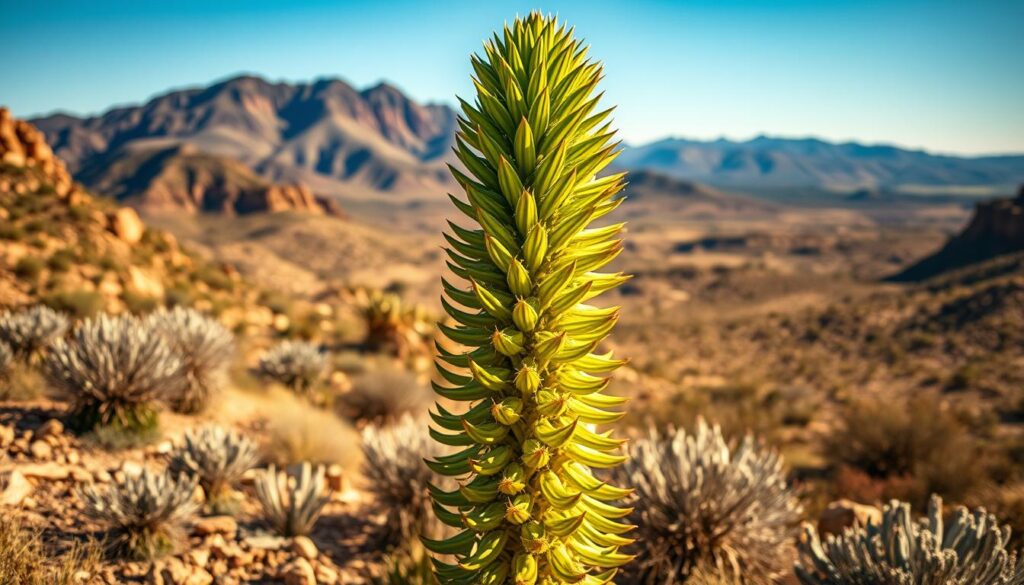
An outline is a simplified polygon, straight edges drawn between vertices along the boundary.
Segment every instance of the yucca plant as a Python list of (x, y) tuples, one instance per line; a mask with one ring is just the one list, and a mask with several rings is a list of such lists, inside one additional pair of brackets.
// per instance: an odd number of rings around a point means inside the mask
[(441, 350), (437, 368), (444, 382), (434, 386), (441, 398), (470, 403), (466, 412), (451, 412), (438, 404), (433, 435), (441, 442), (459, 451), (427, 462), (438, 474), (460, 478), (462, 486), (452, 491), (431, 488), (439, 520), (462, 531), (445, 541), (424, 540), (427, 547), (439, 555), (454, 554), (455, 563), (435, 558), (436, 577), (443, 583), (500, 584), (608, 583), (631, 556), (617, 550), (628, 543), (630, 509), (611, 504), (631, 492), (596, 479), (590, 468), (612, 468), (626, 459), (619, 453), (624, 442), (594, 427), (618, 420), (624, 413), (608, 411), (625, 400), (604, 394), (609, 374), (623, 363), (597, 347), (617, 322), (618, 308), (594, 308), (586, 302), (629, 278), (623, 275), (597, 272), (620, 253), (622, 224), (586, 227), (618, 207), (624, 173), (595, 178), (617, 155), (607, 109), (595, 113), (600, 96), (593, 95), (602, 74), (600, 65), (587, 59), (584, 44), (554, 19), (536, 13), (515, 22), (485, 45), (485, 58), (473, 57), (477, 103), (463, 102), (455, 151), (468, 172), (451, 169), (468, 200), (451, 197), (455, 205), (472, 223), (467, 227), (450, 222), (448, 264), (463, 286), (443, 280), (443, 305), (455, 326), (440, 325), (449, 339), (468, 348), (463, 354)]
[(146, 432), (156, 428), (158, 402), (177, 393), (186, 380), (182, 363), (162, 337), (156, 335), (137, 318), (130, 315), (111, 316), (101, 315), (79, 325), (68, 339), (58, 339), (44, 358), (44, 374), (52, 385), (72, 400), (72, 427), (79, 432), (93, 430), (99, 427), (114, 427), (130, 431)]
[(326, 358), (316, 345), (306, 342), (285, 340), (269, 350), (261, 357), (258, 368), (260, 375), (282, 384), (298, 394), (303, 395), (308, 395), (324, 374), (326, 366)]
[(357, 288), (347, 292), (346, 296), (359, 310), (367, 328), (364, 344), (370, 351), (380, 351), (385, 350), (404, 356), (422, 347), (431, 327), (424, 308), (420, 305), (405, 302), (398, 294), (362, 288)]
[(204, 493), (206, 506), (213, 513), (233, 513), (237, 507), (238, 500), (232, 487), (258, 460), (257, 447), (252, 441), (238, 433), (218, 426), (204, 426), (199, 429), (186, 432), (183, 444), (172, 452), (169, 462), (169, 469), (176, 473), (183, 473), (195, 476)]
[(424, 463), (424, 455), (437, 453), (440, 449), (430, 437), (421, 421), (406, 414), (396, 425), (380, 427), (369, 425), (363, 430), (364, 475), (379, 508), (387, 514), (383, 538), (388, 547), (406, 547), (421, 534), (436, 538), (443, 536), (432, 511), (428, 490), (433, 473)]
[(324, 507), (329, 500), (329, 493), (326, 488), (325, 473), (323, 466), (314, 468), (308, 463), (302, 463), (298, 476), (292, 477), (286, 472), (279, 472), (272, 465), (257, 476), (255, 484), (256, 493), (268, 522), (280, 535), (289, 537), (309, 534)]
[(800, 519), (800, 507), (795, 493), (789, 488), (780, 456), (748, 435), (737, 446), (730, 445), (717, 425), (710, 426), (700, 418), (693, 433), (672, 429), (665, 433), (654, 431), (631, 445), (629, 460), (615, 472), (615, 476), (635, 487), (633, 520), (638, 526), (636, 537), (637, 560), (631, 568), (632, 582), (648, 585), (677, 585), (701, 582), (770, 583), (789, 569), (787, 553)]
[(145, 468), (139, 475), (127, 477), (122, 484), (113, 484), (107, 487), (88, 485), (79, 491), (79, 496), (85, 505), (85, 513), (93, 519), (106, 525), (112, 532), (115, 552), (132, 559), (150, 559), (174, 552), (185, 542), (184, 523), (197, 507), (194, 497), (196, 479), (185, 475), (175, 476), (170, 473), (155, 473)]
[(6, 311), (0, 316), (0, 340), (10, 346), (15, 358), (26, 363), (34, 361), (56, 340), (65, 334), (69, 325), (67, 317), (43, 305), (36, 305), (16, 312)]
[(177, 307), (172, 310), (163, 310), (153, 313), (146, 318), (146, 324), (166, 339), (168, 343), (183, 362), (187, 383), (182, 386), (180, 393), (169, 398), (170, 405), (175, 411), (192, 414), (201, 411), (208, 403), (211, 396), (223, 386), (230, 360), (234, 350), (234, 337), (221, 323), (192, 309)]
[(1024, 585), (1024, 562), (1016, 552), (1008, 550), (1010, 528), (1000, 525), (998, 519), (981, 509), (971, 512), (960, 506), (948, 517), (943, 517), (942, 500), (932, 495), (927, 519), (915, 522), (909, 504), (895, 500), (885, 507), (881, 524), (850, 528), (838, 537), (831, 536), (823, 543), (813, 528), (807, 527), (799, 545), (800, 559), (796, 566), (796, 573), (803, 585)]

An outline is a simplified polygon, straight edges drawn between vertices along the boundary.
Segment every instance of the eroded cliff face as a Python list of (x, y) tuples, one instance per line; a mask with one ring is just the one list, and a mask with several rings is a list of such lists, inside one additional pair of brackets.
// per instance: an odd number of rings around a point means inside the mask
[(947, 271), (990, 259), (997, 256), (1024, 250), (1024, 186), (1021, 187), (1016, 197), (991, 200), (976, 204), (973, 216), (963, 231), (949, 240), (944, 247), (934, 254), (923, 259), (892, 278), (897, 281), (916, 281), (923, 280)]

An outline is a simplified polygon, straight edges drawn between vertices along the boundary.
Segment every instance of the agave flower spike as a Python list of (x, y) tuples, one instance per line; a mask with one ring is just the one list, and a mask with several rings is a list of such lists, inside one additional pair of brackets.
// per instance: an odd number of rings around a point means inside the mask
[(437, 364), (442, 381), (433, 387), (445, 399), (470, 403), (461, 415), (438, 406), (431, 435), (456, 451), (427, 461), (432, 471), (459, 479), (462, 488), (452, 491), (433, 490), (437, 518), (460, 532), (447, 540), (423, 539), (430, 551), (455, 558), (435, 559), (435, 576), (441, 584), (607, 584), (632, 557), (619, 551), (632, 527), (624, 519), (630, 511), (611, 502), (631, 493), (594, 478), (591, 468), (612, 468), (624, 460), (621, 441), (594, 427), (617, 420), (623, 414), (608, 409), (620, 403), (603, 394), (609, 382), (606, 376), (624, 362), (597, 350), (617, 322), (618, 308), (598, 308), (587, 303), (629, 277), (599, 272), (621, 252), (622, 224), (588, 227), (618, 207), (624, 174), (598, 176), (618, 154), (607, 120), (611, 110), (598, 108), (601, 65), (587, 58), (584, 44), (554, 18), (535, 13), (516, 20), (485, 44), (483, 57), (472, 57), (476, 101), (463, 101), (455, 152), (463, 167), (450, 169), (466, 197), (450, 197), (464, 219), (448, 224), (448, 266), (457, 279), (444, 280), (443, 306), (454, 323), (438, 326), (450, 340), (467, 348), (461, 353), (441, 349)]

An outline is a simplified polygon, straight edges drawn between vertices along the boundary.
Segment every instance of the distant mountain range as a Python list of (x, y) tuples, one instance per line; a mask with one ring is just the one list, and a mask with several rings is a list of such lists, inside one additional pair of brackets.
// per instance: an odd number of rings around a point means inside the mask
[[(455, 160), (450, 151), (457, 125), (455, 111), (446, 105), (420, 105), (392, 86), (381, 84), (361, 91), (336, 78), (296, 84), (272, 83), (258, 77), (240, 76), (205, 87), (173, 91), (136, 106), (118, 107), (94, 118), (57, 114), (33, 120), (79, 180), (98, 190), (115, 183), (119, 197), (147, 199), (147, 178), (162, 174), (152, 166), (168, 160), (181, 165), (182, 157), (152, 156), (183, 145), (189, 146), (189, 164), (198, 165), (196, 157), (204, 154), (240, 162), (264, 181), (302, 186), (317, 194), (340, 198), (387, 199), (437, 196), (456, 187), (444, 165)], [(937, 155), (895, 147), (762, 137), (745, 142), (669, 139), (626, 149), (617, 162), (623, 168), (654, 171), (679, 179), (737, 191), (812, 189), (834, 191), (847, 195), (858, 190), (898, 191), (902, 190), (939, 191), (955, 187), (1003, 191), (1024, 181), (1024, 156), (974, 158)], [(196, 201), (195, 194), (179, 193), (169, 199)], [(136, 163), (111, 168), (126, 158)], [(239, 173), (221, 174), (230, 183)], [(146, 176), (136, 177), (127, 174), (132, 168)], [(242, 190), (228, 185), (227, 192)]]
[(320, 80), (306, 84), (272, 83), (258, 77), (242, 76), (202, 88), (173, 91), (139, 106), (118, 107), (96, 117), (81, 118), (60, 113), (31, 121), (44, 132), (56, 152), (75, 174), (100, 164), (112, 164), (121, 156), (187, 143), (200, 152), (236, 159), (270, 181), (291, 183), (301, 182), (319, 193), (335, 195), (440, 192), (453, 183), (443, 163), (448, 159), (455, 129), (455, 113), (446, 106), (416, 104), (392, 86), (381, 84), (361, 91), (338, 79)]
[(787, 139), (762, 136), (745, 142), (719, 140), (707, 142), (673, 138), (627, 149), (616, 162), (624, 168), (653, 170), (689, 180), (740, 190), (811, 188), (848, 193), (864, 189), (925, 192), (960, 187), (989, 187), (999, 190), (1007, 190), (1024, 181), (1024, 155), (1013, 156), (965, 157), (939, 155), (884, 145), (865, 145), (857, 143), (832, 143), (816, 139)]

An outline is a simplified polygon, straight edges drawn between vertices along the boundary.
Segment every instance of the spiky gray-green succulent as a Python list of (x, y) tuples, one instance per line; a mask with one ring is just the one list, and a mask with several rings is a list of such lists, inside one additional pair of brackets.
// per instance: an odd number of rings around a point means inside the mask
[(234, 347), (234, 336), (219, 322), (192, 309), (177, 307), (171, 310), (163, 310), (152, 313), (146, 319), (146, 325), (164, 337), (183, 362), (187, 382), (182, 387), (178, 395), (169, 397), (170, 406), (178, 412), (193, 413), (201, 411), (208, 403), (212, 395), (223, 386)]
[(156, 426), (158, 404), (167, 397), (175, 395), (187, 381), (182, 362), (163, 338), (155, 334), (136, 317), (129, 315), (110, 316), (101, 315), (81, 323), (67, 339), (58, 339), (44, 358), (43, 371), (51, 385), (71, 399), (72, 405), (72, 422), (75, 430), (88, 431), (97, 427), (110, 426), (141, 430), (150, 429)]
[(184, 523), (195, 512), (197, 505), (194, 499), (196, 478), (185, 475), (176, 476), (170, 473), (155, 473), (145, 468), (139, 475), (126, 477), (124, 483), (105, 486), (87, 485), (79, 490), (79, 496), (85, 505), (84, 510), (89, 517), (104, 524), (111, 530), (113, 538), (112, 543), (118, 552), (132, 559), (149, 559), (176, 551), (185, 541)]
[(440, 325), (449, 340), (469, 348), (459, 353), (442, 348), (437, 367), (444, 382), (434, 386), (441, 398), (469, 404), (466, 410), (451, 411), (438, 404), (432, 432), (437, 440), (458, 450), (453, 454), (436, 457), (427, 462), (436, 473), (460, 480), (458, 489), (431, 488), (437, 518), (461, 532), (449, 539), (423, 541), (439, 557), (434, 560), (437, 579), (446, 584), (607, 584), (632, 557), (619, 551), (633, 527), (625, 520), (631, 510), (613, 503), (631, 492), (596, 479), (591, 468), (612, 468), (626, 459), (620, 452), (624, 442), (597, 428), (623, 416), (612, 409), (625, 400), (604, 394), (609, 374), (623, 363), (598, 348), (617, 321), (618, 309), (592, 306), (590, 300), (628, 279), (625, 275), (599, 272), (621, 251), (622, 224), (588, 227), (618, 207), (624, 174), (597, 177), (618, 154), (608, 110), (598, 110), (601, 65), (588, 59), (586, 46), (555, 19), (534, 13), (513, 23), (485, 44), (485, 56), (472, 58), (476, 102), (463, 102), (455, 151), (465, 170), (451, 169), (466, 198), (450, 198), (464, 217), (446, 233), (448, 265), (458, 281), (443, 280), (443, 306), (455, 325)]
[(433, 475), (424, 462), (424, 457), (440, 452), (439, 447), (428, 434), (421, 420), (406, 415), (393, 425), (384, 426), (368, 425), (362, 432), (364, 458), (363, 473), (378, 505), (387, 515), (384, 538), (388, 546), (399, 547), (407, 545), (421, 534), (434, 538), (442, 537), (442, 531), (433, 515), (428, 489)]
[(266, 520), (280, 535), (289, 537), (310, 534), (323, 508), (329, 500), (329, 492), (326, 484), (324, 467), (318, 465), (315, 469), (308, 463), (302, 463), (297, 476), (292, 477), (286, 472), (278, 472), (273, 465), (257, 475), (255, 484), (256, 494), (262, 506)]
[(6, 311), (0, 315), (0, 341), (8, 345), (16, 359), (26, 362), (34, 360), (57, 339), (64, 335), (70, 325), (66, 316), (43, 305), (36, 305), (19, 311)]
[(286, 340), (278, 344), (266, 352), (260, 359), (258, 368), (261, 376), (275, 381), (302, 395), (308, 394), (324, 374), (326, 367), (326, 358), (317, 346), (307, 342)]
[(234, 430), (228, 430), (222, 427), (210, 425), (186, 432), (182, 444), (171, 453), (168, 466), (172, 472), (188, 474), (196, 477), (203, 490), (206, 500), (206, 505), (215, 513), (231, 511), (234, 493), (232, 489), (233, 484), (240, 480), (244, 473), (254, 466), (258, 459), (257, 447), (252, 441)]
[(1017, 552), (1008, 548), (1010, 529), (999, 524), (998, 519), (982, 510), (971, 512), (961, 506), (944, 518), (941, 499), (933, 495), (927, 518), (915, 522), (909, 504), (894, 500), (884, 508), (881, 524), (849, 528), (840, 536), (830, 536), (823, 543), (813, 528), (807, 527), (799, 545), (800, 557), (796, 567), (797, 577), (805, 585), (1024, 585), (1024, 561)]
[(636, 582), (646, 585), (679, 585), (693, 581), (699, 575), (716, 575), (725, 582), (768, 583), (790, 569), (787, 554), (800, 519), (800, 507), (795, 493), (789, 488), (780, 456), (748, 435), (737, 446), (730, 446), (717, 425), (710, 426), (700, 418), (693, 433), (680, 429), (661, 433), (653, 429), (647, 437), (634, 441), (629, 450), (630, 458), (614, 475), (637, 490), (630, 501), (636, 507), (632, 518), (638, 529), (636, 535), (638, 556), (631, 570)]

